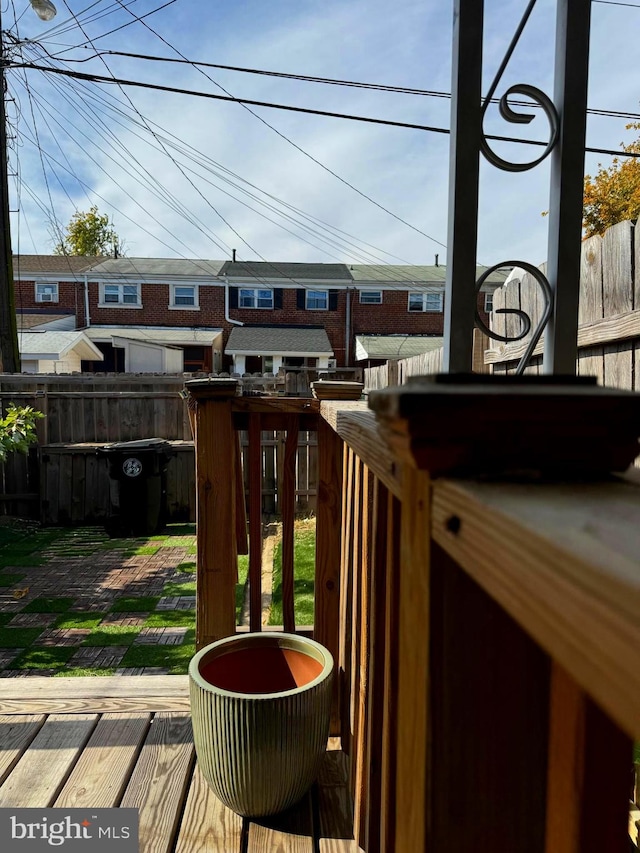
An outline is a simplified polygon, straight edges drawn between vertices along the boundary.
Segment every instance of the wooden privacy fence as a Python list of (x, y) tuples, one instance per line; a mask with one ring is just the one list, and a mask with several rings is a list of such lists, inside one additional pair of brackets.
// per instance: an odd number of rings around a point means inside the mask
[[(184, 385), (183, 376), (127, 375), (114, 376), (78, 375), (66, 376), (0, 375), (0, 414), (12, 401), (19, 405), (30, 405), (46, 414), (46, 418), (38, 423), (40, 446), (25, 457), (13, 454), (0, 469), (0, 514), (38, 519), (49, 525), (75, 525), (100, 523), (107, 517), (109, 506), (109, 481), (106, 464), (95, 457), (96, 448), (107, 443), (157, 437), (172, 441), (177, 456), (169, 462), (167, 500), (169, 521), (195, 520), (195, 480), (192, 438), (185, 402), (181, 395)], [(282, 476), (286, 441), (284, 432), (262, 431), (263, 490), (262, 509), (266, 515), (279, 514)], [(295, 512), (300, 513), (313, 511), (315, 507), (317, 472), (317, 444), (315, 433), (300, 433), (296, 457)], [(248, 458), (248, 434), (244, 430), (239, 434), (243, 460)], [(248, 476), (245, 472), (245, 491), (248, 496)]]
[(94, 374), (74, 374), (67, 376), (59, 376), (24, 374), (0, 374), (0, 407), (3, 413), (9, 403), (31, 406), (47, 415), (37, 426), (40, 444), (97, 442), (101, 443), (159, 437), (169, 440), (191, 440), (185, 404), (180, 394), (184, 386), (184, 376), (132, 374), (98, 376)]
[[(579, 314), (577, 374), (597, 376), (600, 385), (638, 391), (640, 360), (640, 231), (633, 222), (626, 221), (610, 227), (603, 236), (596, 235), (582, 242), (582, 251)], [(509, 283), (494, 292), (492, 327), (501, 333), (515, 334), (521, 327), (516, 316), (495, 313), (498, 308), (514, 308), (524, 310), (531, 316), (533, 329), (538, 322), (542, 311), (540, 289), (531, 275), (521, 270), (515, 270)], [(520, 342), (500, 345), (493, 341), (485, 359), (495, 372), (513, 372), (529, 341), (528, 337)], [(526, 370), (530, 373), (541, 373), (543, 344), (542, 340), (535, 349), (531, 365)]]
[[(410, 358), (388, 361), (386, 364), (364, 370), (365, 393), (404, 384), (413, 376), (436, 374), (442, 371), (443, 349), (439, 348)], [(489, 339), (475, 328), (473, 346), (473, 371), (478, 373), (487, 372), (484, 363), (484, 355)]]
[[(106, 461), (95, 454), (102, 443), (85, 442), (74, 444), (54, 444), (31, 450), (29, 457), (17, 457), (6, 467), (5, 490), (0, 503), (0, 514), (38, 519), (45, 525), (67, 525), (100, 524), (108, 517), (110, 504), (110, 483)], [(195, 478), (193, 441), (171, 441), (174, 456), (169, 461), (167, 473), (167, 515), (169, 523), (195, 520)], [(262, 514), (269, 517), (282, 514), (284, 466), (286, 455), (286, 432), (261, 431), (262, 492)], [(299, 436), (294, 472), (294, 512), (299, 513), (314, 512), (316, 504), (317, 462), (317, 442), (315, 434), (304, 430)], [(248, 433), (244, 430), (239, 435), (246, 501), (249, 501), (249, 465), (250, 445)]]

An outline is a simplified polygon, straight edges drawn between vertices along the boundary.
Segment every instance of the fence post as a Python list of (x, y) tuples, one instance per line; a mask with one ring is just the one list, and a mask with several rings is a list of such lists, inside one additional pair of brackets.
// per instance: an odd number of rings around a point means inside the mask
[(189, 381), (186, 386), (196, 400), (196, 474), (197, 496), (196, 508), (197, 526), (197, 589), (196, 644), (198, 648), (235, 633), (235, 587), (237, 580), (237, 553), (235, 517), (236, 503), (235, 497), (237, 457), (231, 407), (231, 401), (237, 395), (238, 383), (234, 380), (205, 379)]

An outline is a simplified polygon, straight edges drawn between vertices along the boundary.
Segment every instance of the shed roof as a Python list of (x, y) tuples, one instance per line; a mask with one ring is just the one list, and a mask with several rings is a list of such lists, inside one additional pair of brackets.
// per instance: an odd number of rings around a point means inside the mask
[(356, 361), (368, 359), (386, 359), (407, 358), (441, 348), (443, 344), (443, 336), (397, 335), (384, 336), (379, 335), (356, 335)]
[(92, 341), (108, 341), (113, 337), (118, 337), (166, 345), (175, 344), (187, 345), (191, 344), (200, 345), (211, 345), (223, 330), (219, 328), (151, 327), (111, 326), (103, 326), (93, 325), (84, 330), (86, 334)]
[(57, 331), (30, 332), (20, 332), (18, 336), (19, 348), (21, 356), (40, 360), (60, 360), (71, 351), (75, 351), (82, 360), (103, 360), (103, 355), (82, 331)]
[(276, 354), (325, 355), (332, 355), (333, 351), (327, 333), (323, 327), (312, 327), (286, 326), (251, 326), (233, 327), (225, 349), (226, 354), (262, 354), (271, 353)]

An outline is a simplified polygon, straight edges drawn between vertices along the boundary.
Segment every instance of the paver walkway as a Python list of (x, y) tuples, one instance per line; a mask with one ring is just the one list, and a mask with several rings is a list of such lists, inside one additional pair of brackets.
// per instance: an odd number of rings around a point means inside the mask
[(67, 530), (1, 525), (0, 530), (0, 677), (23, 677), (33, 675), (83, 675), (184, 673), (195, 650), (195, 531), (193, 525), (171, 525), (164, 534), (146, 539), (110, 539), (100, 527)]

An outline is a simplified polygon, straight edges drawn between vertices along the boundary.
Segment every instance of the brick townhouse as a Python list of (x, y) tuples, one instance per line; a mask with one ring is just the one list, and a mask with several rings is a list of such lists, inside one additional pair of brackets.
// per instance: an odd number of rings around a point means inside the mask
[[(410, 341), (414, 351), (428, 348), (443, 333), (445, 268), (441, 266), (363, 265), (130, 258), (98, 258), (24, 255), (14, 258), (17, 315), (23, 348), (46, 349), (40, 333), (48, 331), (76, 331), (102, 355), (103, 360), (82, 360), (82, 369), (117, 370), (277, 372), (280, 366), (339, 367), (380, 361), (401, 354), (400, 342)], [(505, 280), (499, 276), (478, 296), (478, 309), (486, 322), (493, 289)]]

